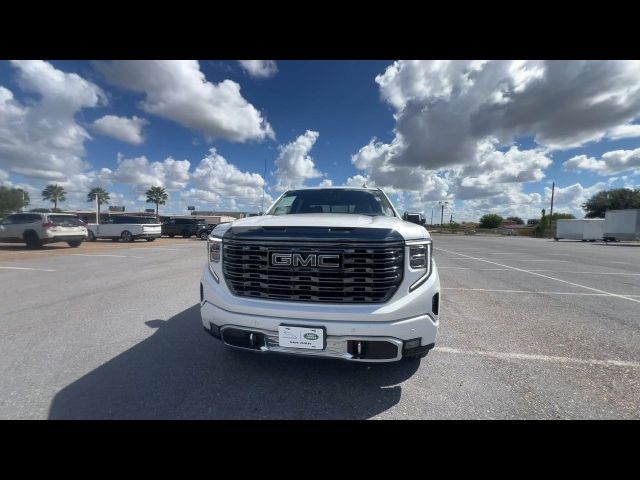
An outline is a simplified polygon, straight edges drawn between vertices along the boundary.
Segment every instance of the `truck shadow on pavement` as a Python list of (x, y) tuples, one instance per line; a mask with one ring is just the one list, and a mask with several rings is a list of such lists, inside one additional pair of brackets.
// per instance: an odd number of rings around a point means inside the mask
[(366, 419), (386, 411), (400, 401), (402, 388), (399, 384), (413, 375), (419, 366), (418, 361), (404, 361), (387, 364), (366, 364), (240, 351), (225, 347), (205, 332), (200, 321), (198, 304), (167, 320), (152, 320), (145, 323), (156, 331), (148, 338), (62, 389), (53, 399), (49, 413), (49, 419)]

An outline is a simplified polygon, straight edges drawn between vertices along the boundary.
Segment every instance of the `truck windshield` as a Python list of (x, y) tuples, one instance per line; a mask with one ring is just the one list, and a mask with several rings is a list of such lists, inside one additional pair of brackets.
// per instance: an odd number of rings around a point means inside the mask
[(375, 216), (396, 216), (389, 202), (382, 192), (374, 190), (344, 189), (311, 189), (309, 190), (294, 190), (285, 193), (279, 200), (266, 214), (271, 215), (301, 214), (310, 213), (328, 213), (355, 214)]

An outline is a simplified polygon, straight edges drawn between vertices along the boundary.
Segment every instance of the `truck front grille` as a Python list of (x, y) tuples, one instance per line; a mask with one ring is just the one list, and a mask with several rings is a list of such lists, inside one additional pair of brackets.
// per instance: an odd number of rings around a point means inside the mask
[[(288, 301), (306, 301), (332, 303), (378, 303), (388, 301), (396, 291), (403, 278), (404, 254), (404, 244), (400, 242), (373, 244), (339, 244), (300, 243), (291, 248), (291, 243), (224, 240), (222, 258), (225, 281), (233, 294), (239, 296)], [(304, 260), (307, 266), (273, 265), (269, 253), (277, 253), (286, 259), (296, 255)], [(318, 258), (324, 255), (331, 259), (322, 266), (311, 264), (309, 257)]]

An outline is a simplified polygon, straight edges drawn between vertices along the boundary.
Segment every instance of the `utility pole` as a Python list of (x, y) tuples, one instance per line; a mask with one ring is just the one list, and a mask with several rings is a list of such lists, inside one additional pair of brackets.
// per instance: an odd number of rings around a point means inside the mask
[(434, 208), (432, 207), (431, 217), (431, 221), (430, 225), (433, 226), (433, 222)]
[(552, 185), (552, 193), (551, 200), (550, 213), (549, 222), (550, 232), (553, 232), (553, 212), (554, 196), (555, 186), (555, 182), (553, 182)]
[(441, 221), (440, 226), (442, 229), (443, 224), (444, 206), (448, 204), (448, 201), (444, 201), (446, 202), (439, 202), (439, 203), (441, 206)]
[(98, 212), (99, 208), (98, 200), (98, 196), (96, 193), (95, 197), (95, 201), (96, 215), (96, 224), (99, 224), (99, 216)]

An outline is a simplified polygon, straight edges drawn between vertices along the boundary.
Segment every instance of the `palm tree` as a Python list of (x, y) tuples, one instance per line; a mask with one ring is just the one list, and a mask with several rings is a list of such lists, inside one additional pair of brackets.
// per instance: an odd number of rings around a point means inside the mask
[(66, 193), (63, 187), (56, 184), (49, 184), (42, 192), (42, 196), (43, 200), (48, 200), (54, 203), (54, 210), (57, 210), (57, 206), (58, 202), (62, 202), (66, 200)]
[(96, 187), (91, 189), (87, 196), (87, 202), (95, 202), (97, 197), (97, 217), (99, 222), (100, 214), (100, 206), (103, 204), (108, 204), (110, 199), (110, 195), (107, 191), (100, 187)]
[(165, 204), (168, 198), (168, 195), (163, 187), (159, 187), (154, 186), (145, 192), (147, 197), (146, 203), (155, 203), (156, 207), (156, 219), (158, 219), (158, 206)]

